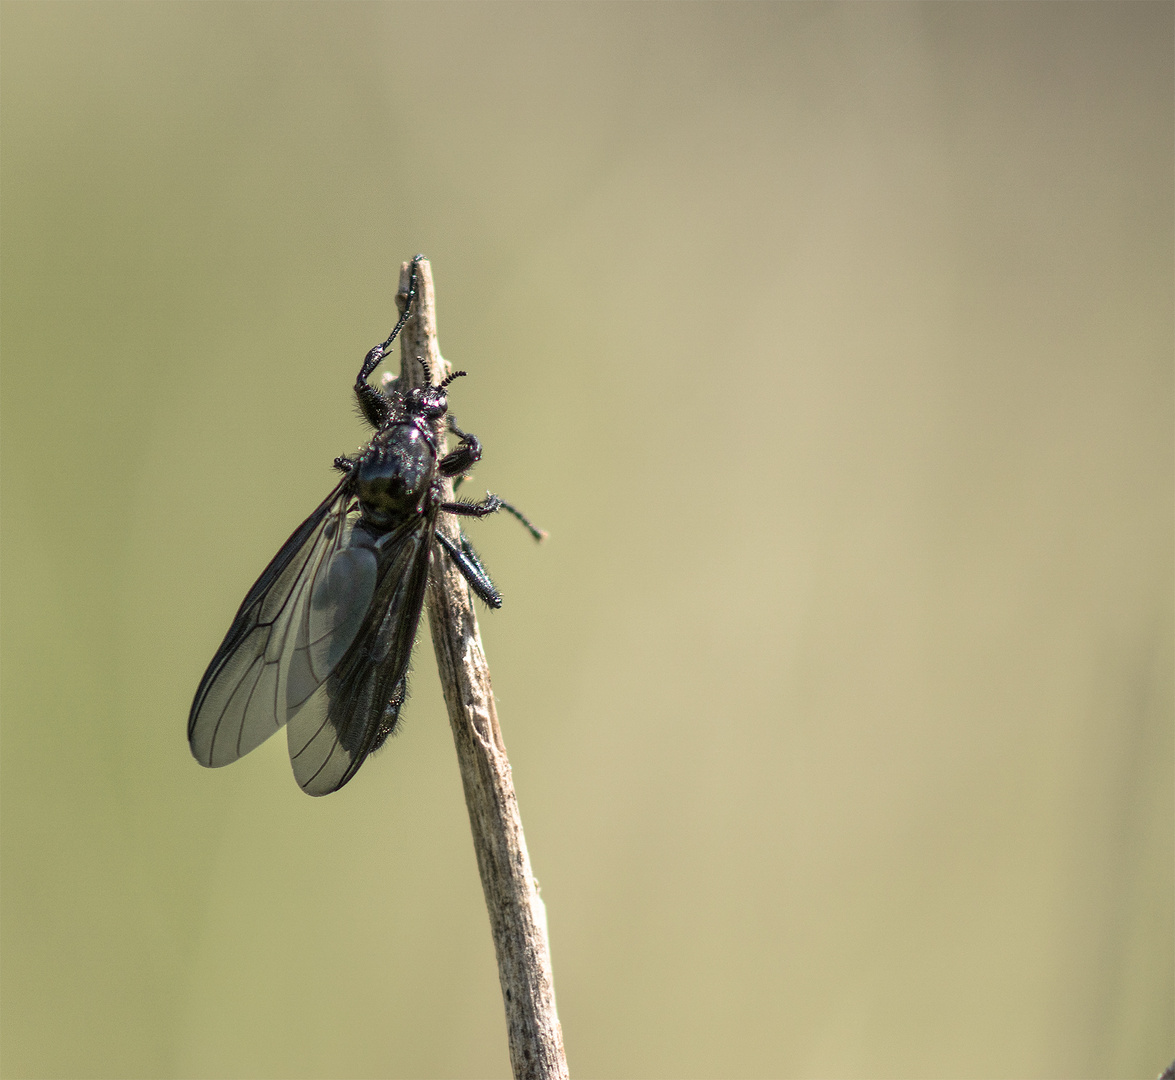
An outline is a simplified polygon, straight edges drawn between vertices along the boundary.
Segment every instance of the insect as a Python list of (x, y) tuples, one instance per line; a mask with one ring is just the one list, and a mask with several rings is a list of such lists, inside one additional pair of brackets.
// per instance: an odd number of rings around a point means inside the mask
[[(481, 519), (502, 509), (516, 516), (538, 540), (545, 536), (515, 508), (489, 492), (481, 502), (445, 501), (441, 490), (444, 477), (459, 482), (481, 457), (481, 443), (447, 415), (447, 386), (466, 372), (456, 370), (437, 385), (422, 359), (426, 386), (400, 391), (394, 381), (381, 391), (367, 381), (407, 321), (417, 290), (418, 255), (412, 262), (404, 311), (388, 338), (368, 352), (353, 386), (361, 411), (376, 433), (354, 457), (339, 457), (333, 464), (343, 475), (333, 490), (288, 539), (249, 591), (201, 681), (190, 712), (188, 734), (192, 753), (203, 766), (220, 767), (245, 755), (285, 725), (293, 773), (304, 791), (317, 797), (340, 789), (396, 728), (406, 696), (409, 663), (425, 597), (431, 558), (450, 558), (483, 602), (497, 609), (503, 600), (463, 531), (457, 544), (436, 528), (441, 513)], [(433, 427), (443, 418), (460, 443), (441, 457)]]

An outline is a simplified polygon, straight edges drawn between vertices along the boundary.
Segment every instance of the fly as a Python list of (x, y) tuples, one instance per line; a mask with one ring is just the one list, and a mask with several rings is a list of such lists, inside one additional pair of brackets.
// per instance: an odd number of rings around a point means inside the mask
[[(497, 609), (503, 600), (463, 532), (457, 545), (436, 528), (441, 513), (479, 519), (503, 509), (518, 518), (537, 540), (545, 535), (512, 506), (489, 492), (481, 502), (445, 501), (441, 490), (445, 477), (458, 483), (481, 458), (481, 443), (447, 415), (447, 386), (466, 372), (456, 370), (437, 385), (424, 359), (425, 385), (405, 391), (372, 387), (367, 381), (407, 321), (416, 295), (418, 256), (412, 262), (404, 311), (388, 338), (368, 353), (353, 386), (361, 412), (376, 433), (354, 457), (339, 457), (333, 464), (343, 475), (329, 495), (292, 534), (249, 591), (197, 689), (187, 731), (193, 756), (205, 767), (220, 767), (238, 759), (285, 726), (294, 776), (304, 791), (317, 797), (340, 789), (396, 728), (407, 693), (408, 668), (426, 593), (431, 557), (451, 559), (483, 602)], [(444, 417), (460, 444), (441, 457), (433, 425)]]

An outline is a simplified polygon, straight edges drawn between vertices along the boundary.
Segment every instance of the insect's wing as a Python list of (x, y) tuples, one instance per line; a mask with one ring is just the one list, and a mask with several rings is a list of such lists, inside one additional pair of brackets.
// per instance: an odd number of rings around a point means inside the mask
[(338, 789), (353, 777), (367, 756), (385, 740), (395, 726), (406, 694), (408, 667), (425, 597), (435, 514), (415, 517), (382, 537), (364, 541), (376, 554), (379, 569), (373, 597), (355, 637), (324, 683), (290, 721), (287, 733), (290, 757), (296, 780), (309, 795), (325, 795)]
[(216, 767), (230, 763), (256, 747), (282, 726), (326, 679), (357, 634), (370, 605), (376, 582), (375, 554), (352, 546), (353, 521), (348, 515), (352, 482), (347, 476), (290, 537), (249, 592), (201, 682), (190, 713), (188, 733), (193, 755), (205, 766)]

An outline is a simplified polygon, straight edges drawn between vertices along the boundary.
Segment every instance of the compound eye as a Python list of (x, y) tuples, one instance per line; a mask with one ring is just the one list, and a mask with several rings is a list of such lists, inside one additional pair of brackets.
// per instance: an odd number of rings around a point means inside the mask
[(447, 410), (447, 395), (438, 388), (427, 388), (423, 391), (420, 406), (420, 413), (428, 419), (435, 419), (445, 414)]

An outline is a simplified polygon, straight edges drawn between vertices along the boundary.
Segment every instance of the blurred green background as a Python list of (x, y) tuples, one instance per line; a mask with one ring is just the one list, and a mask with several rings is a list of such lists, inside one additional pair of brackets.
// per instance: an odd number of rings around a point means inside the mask
[(503, 492), (552, 532), (540, 549), (508, 518), (471, 527), (507, 605), (481, 619), (532, 856), (548, 907), (559, 1005), (572, 1074), (584, 1077), (1153, 1077), (1175, 1053), (1172, 684), (1173, 442), (1172, 4), (920, 5), (7, 4), (2, 8), (3, 972), (1, 1068), (6, 1077), (465, 1077), (509, 1074), (501, 1002), (460, 784), (427, 636), (422, 635), (403, 733), (339, 795), (312, 801), (296, 788), (279, 738), (225, 771), (200, 770), (184, 740), (190, 696), (247, 588), (283, 540), (333, 484), (330, 461), (364, 439), (349, 389), (364, 352), (388, 332), (400, 262), (421, 250), (433, 260), (442, 351), (471, 374), (453, 390), (453, 411), (487, 448), (472, 489)]

